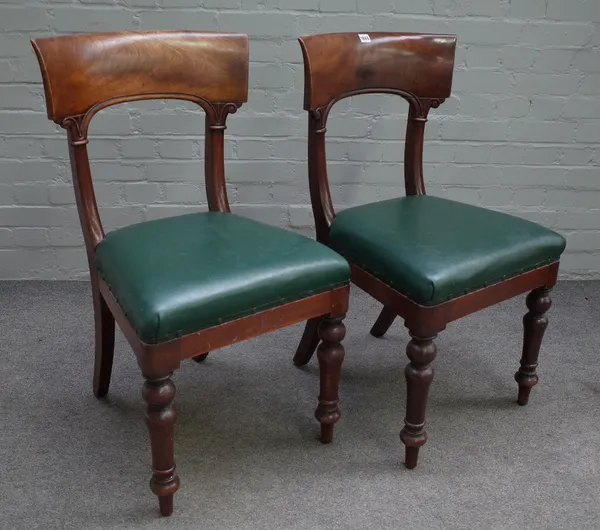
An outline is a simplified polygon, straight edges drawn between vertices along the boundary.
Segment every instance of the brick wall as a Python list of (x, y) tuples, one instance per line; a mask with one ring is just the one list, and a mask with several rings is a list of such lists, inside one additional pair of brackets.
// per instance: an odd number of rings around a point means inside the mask
[[(594, 0), (6, 0), (0, 1), (0, 278), (72, 278), (86, 275), (86, 264), (70, 180), (64, 132), (46, 119), (39, 70), (28, 40), (33, 36), (74, 32), (138, 29), (188, 29), (237, 31), (251, 34), (251, 78), (249, 103), (230, 119), (226, 151), (230, 198), (235, 211), (271, 223), (312, 233), (305, 160), (306, 120), (302, 110), (303, 73), (297, 35), (337, 31), (417, 31), (457, 33), (459, 39), (453, 97), (433, 113), (426, 132), (425, 173), (429, 193), (507, 211), (541, 223), (567, 235), (569, 243), (561, 272), (568, 277), (600, 277), (600, 1)], [(186, 103), (147, 102), (104, 110), (92, 123), (90, 148), (102, 217), (108, 229), (138, 221), (203, 209), (205, 195), (202, 184), (202, 114)], [(330, 178), (334, 203), (340, 207), (402, 195), (402, 155), (406, 102), (387, 96), (364, 96), (341, 102), (334, 109), (329, 129)]]

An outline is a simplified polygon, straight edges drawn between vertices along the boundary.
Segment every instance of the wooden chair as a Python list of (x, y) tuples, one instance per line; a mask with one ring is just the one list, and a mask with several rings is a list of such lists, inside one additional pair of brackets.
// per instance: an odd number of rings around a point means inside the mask
[[(321, 442), (328, 443), (332, 441), (333, 425), (339, 418), (338, 389), (345, 329), (342, 320), (347, 308), (350, 273), (347, 261), (327, 247), (302, 236), (231, 214), (224, 180), (224, 134), (226, 118), (248, 99), (248, 40), (247, 35), (185, 32), (149, 32), (92, 34), (44, 38), (32, 42), (41, 67), (49, 118), (65, 128), (67, 133), (76, 199), (89, 262), (95, 317), (95, 368), (93, 385), (95, 396), (102, 397), (108, 392), (113, 357), (115, 321), (119, 324), (135, 353), (145, 381), (142, 394), (147, 404), (146, 420), (151, 440), (153, 469), (150, 489), (158, 496), (161, 514), (172, 514), (174, 493), (180, 488), (172, 451), (176, 413), (173, 403), (176, 389), (170, 377), (182, 360), (304, 320), (319, 318), (321, 385), (316, 417), (321, 424)], [(186, 100), (198, 104), (205, 112), (205, 178), (209, 211), (136, 224), (105, 235), (98, 212), (87, 153), (88, 127), (97, 111), (119, 103), (159, 98)]]
[[(498, 212), (426, 195), (422, 172), (424, 130), (429, 110), (438, 107), (451, 93), (456, 36), (401, 33), (342, 33), (300, 37), (305, 69), (304, 107), (308, 114), (308, 164), (311, 198), (318, 240), (345, 256), (351, 262), (352, 282), (385, 305), (370, 333), (376, 337), (384, 335), (397, 315), (403, 318), (412, 338), (407, 347), (409, 362), (405, 370), (407, 385), (406, 423), (399, 436), (406, 447), (405, 464), (410, 469), (417, 465), (419, 448), (426, 443), (425, 414), (429, 388), (433, 378), (432, 363), (436, 356), (435, 337), (449, 322), (530, 290), (526, 300), (529, 311), (524, 318), (525, 334), (520, 368), (515, 377), (519, 385), (518, 404), (525, 405), (538, 378), (536, 371), (539, 348), (547, 322), (545, 314), (551, 305), (550, 290), (556, 282), (560, 256), (565, 247), (565, 240), (559, 235), (536, 224)], [(334, 104), (345, 97), (372, 93), (395, 94), (407, 100), (409, 107), (404, 160), (405, 197), (349, 208), (336, 215), (331, 199), (326, 168), (325, 135), (328, 116)], [(294, 360), (298, 366), (308, 362), (317, 344), (317, 320), (309, 320)]]

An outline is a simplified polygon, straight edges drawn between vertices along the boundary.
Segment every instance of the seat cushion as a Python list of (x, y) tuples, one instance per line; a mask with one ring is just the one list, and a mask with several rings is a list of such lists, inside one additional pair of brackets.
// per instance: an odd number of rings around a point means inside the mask
[(437, 197), (421, 195), (398, 198), (342, 210), (333, 221), (330, 234), (330, 246), (351, 261), (421, 305), (434, 305), (558, 260), (565, 247), (566, 241), (561, 235), (534, 223), (509, 215)]
[(349, 266), (343, 258), (327, 247), (298, 234), (227, 213), (208, 212), (191, 214), (137, 224), (109, 233), (96, 249), (95, 262), (100, 273), (142, 341), (148, 343), (158, 343), (341, 286), (349, 282)]

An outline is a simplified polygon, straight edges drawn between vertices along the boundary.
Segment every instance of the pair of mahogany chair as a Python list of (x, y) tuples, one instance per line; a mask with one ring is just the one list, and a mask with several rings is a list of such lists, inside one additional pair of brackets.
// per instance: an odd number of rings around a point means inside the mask
[[(135, 353), (145, 381), (143, 388), (153, 461), (151, 489), (158, 496), (161, 514), (170, 516), (179, 481), (174, 462), (175, 387), (170, 377), (184, 359), (203, 360), (209, 351), (301, 321), (308, 321), (293, 362), (303, 366), (317, 349), (320, 371), (320, 394), (315, 415), (321, 425), (321, 442), (332, 442), (333, 425), (339, 420), (338, 393), (350, 280), (384, 305), (371, 333), (380, 338), (398, 315), (403, 318), (412, 338), (408, 346), (406, 419), (400, 437), (406, 448), (405, 466), (415, 468), (420, 447), (426, 443), (425, 412), (436, 352), (434, 338), (449, 322), (529, 290), (522, 357), (515, 377), (519, 387), (518, 404), (525, 405), (538, 378), (536, 370), (538, 355), (565, 240), (559, 235), (533, 223), (493, 211), (426, 195), (422, 172), (423, 137), (428, 113), (450, 95), (456, 36), (394, 33), (316, 35), (300, 38), (305, 67), (305, 109), (308, 113), (308, 157), (309, 183), (318, 241), (231, 214), (224, 178), (224, 131), (227, 117), (248, 99), (248, 36), (180, 31), (91, 34), (34, 39), (33, 44), (42, 71), (48, 116), (67, 131), (76, 200), (88, 256), (95, 317), (95, 347), (94, 392), (99, 398), (109, 391), (116, 320)], [(116, 104), (146, 99), (177, 99), (195, 102), (205, 111), (205, 179), (209, 211), (136, 224), (105, 234), (98, 211), (87, 152), (88, 128), (96, 112)], [(405, 197), (354, 207), (335, 214), (328, 186), (325, 141), (327, 119), (332, 106), (343, 98), (368, 93), (397, 94), (409, 102), (404, 164)]]

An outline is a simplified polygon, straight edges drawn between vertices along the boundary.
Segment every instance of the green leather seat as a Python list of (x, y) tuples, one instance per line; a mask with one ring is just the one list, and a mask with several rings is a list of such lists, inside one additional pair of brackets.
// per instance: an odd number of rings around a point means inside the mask
[(509, 215), (437, 197), (423, 195), (398, 198), (351, 208), (339, 212), (332, 223), (329, 244), (349, 260), (421, 305), (435, 305), (505, 279), (558, 260), (566, 245), (565, 239), (561, 235), (534, 223)]
[(96, 249), (95, 261), (100, 273), (142, 341), (148, 343), (158, 343), (348, 284), (350, 274), (347, 262), (331, 249), (301, 235), (231, 214), (216, 212), (205, 212), (140, 223), (109, 233)]

